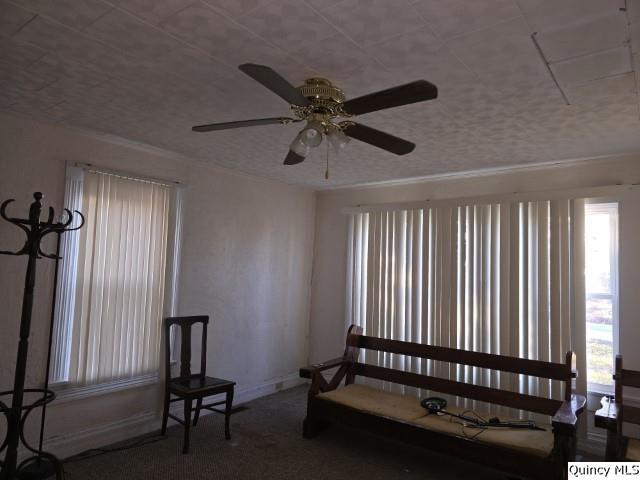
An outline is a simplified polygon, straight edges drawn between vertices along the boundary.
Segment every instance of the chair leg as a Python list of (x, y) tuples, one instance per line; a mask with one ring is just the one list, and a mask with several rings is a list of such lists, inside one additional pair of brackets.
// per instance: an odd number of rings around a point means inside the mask
[(162, 420), (161, 435), (166, 435), (166, 431), (167, 427), (168, 417), (170, 402), (170, 394), (168, 389), (166, 389), (165, 392), (164, 398), (163, 415)]
[(188, 453), (189, 449), (189, 440), (191, 424), (192, 399), (188, 397), (184, 399), (184, 433), (183, 450), (183, 454)]
[(234, 389), (232, 386), (227, 392), (226, 397), (225, 420), (225, 440), (231, 440), (230, 429), (230, 418), (233, 400), (234, 393)]
[(193, 423), (194, 428), (197, 424), (200, 415), (200, 411), (202, 407), (203, 398), (201, 397), (197, 399), (195, 413)]

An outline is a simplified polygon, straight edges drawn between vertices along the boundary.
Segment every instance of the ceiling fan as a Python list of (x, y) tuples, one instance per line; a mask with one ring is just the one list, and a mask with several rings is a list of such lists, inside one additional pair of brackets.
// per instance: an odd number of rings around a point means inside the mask
[(194, 132), (204, 132), (270, 124), (284, 124), (306, 121), (306, 125), (295, 138), (284, 161), (285, 166), (301, 163), (313, 147), (317, 147), (325, 136), (335, 151), (340, 151), (352, 137), (398, 155), (404, 155), (414, 150), (415, 144), (373, 128), (352, 121), (351, 117), (379, 110), (435, 99), (437, 95), (437, 87), (426, 80), (419, 80), (352, 99), (346, 100), (343, 91), (324, 78), (311, 78), (306, 80), (304, 84), (296, 88), (270, 67), (256, 64), (244, 64), (239, 66), (240, 70), (288, 102), (295, 117), (277, 117), (201, 125), (192, 127)]

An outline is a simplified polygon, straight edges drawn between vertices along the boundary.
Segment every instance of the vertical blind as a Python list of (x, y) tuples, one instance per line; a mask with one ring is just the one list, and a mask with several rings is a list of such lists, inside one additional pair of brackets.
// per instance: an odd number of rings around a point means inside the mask
[[(455, 204), (413, 209), (354, 213), (349, 216), (346, 322), (360, 325), (368, 335), (483, 352), (564, 363), (564, 355), (572, 346), (572, 323), (574, 303), (574, 283), (576, 223), (574, 218), (583, 211), (580, 200), (561, 200)], [(561, 398), (561, 384), (546, 380), (379, 352), (365, 352), (365, 360), (370, 363), (482, 385), (508, 389), (533, 394)]]
[[(161, 325), (164, 296), (170, 189), (167, 185), (100, 172), (84, 171), (81, 193), (81, 206), (86, 218), (86, 226), (77, 233), (77, 246), (63, 245), (63, 252), (70, 255), (61, 271), (73, 280), (68, 290), (61, 292), (59, 301), (73, 304), (73, 308), (64, 310), (69, 316), (59, 315), (56, 324), (56, 358), (59, 365), (53, 372), (55, 381), (67, 381), (73, 384), (91, 384), (153, 372), (158, 369)], [(74, 266), (73, 248), (78, 249)], [(73, 276), (65, 270), (73, 271)]]

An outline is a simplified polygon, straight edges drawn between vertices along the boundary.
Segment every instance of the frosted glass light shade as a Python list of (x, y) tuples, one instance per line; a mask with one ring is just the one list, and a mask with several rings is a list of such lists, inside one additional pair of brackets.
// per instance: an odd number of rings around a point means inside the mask
[(303, 157), (307, 156), (310, 150), (310, 146), (306, 145), (303, 140), (304, 129), (297, 135), (290, 145), (290, 150), (299, 155)]
[(348, 143), (351, 139), (340, 130), (335, 130), (330, 133), (327, 136), (329, 143), (333, 150), (336, 155), (340, 153)]
[(315, 147), (319, 146), (322, 141), (323, 127), (319, 122), (312, 121), (314, 122), (308, 122), (306, 127), (300, 132), (302, 142), (309, 147)]

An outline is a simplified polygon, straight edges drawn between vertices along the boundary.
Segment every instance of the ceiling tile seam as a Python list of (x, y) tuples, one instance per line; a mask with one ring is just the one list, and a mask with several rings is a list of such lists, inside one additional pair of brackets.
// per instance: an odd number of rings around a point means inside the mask
[(452, 36), (445, 39), (445, 42), (456, 40), (478, 33), (488, 30), (492, 29), (502, 24), (510, 22), (517, 19), (522, 18), (529, 28), (529, 24), (523, 16), (524, 15), (519, 14), (512, 17), (506, 18), (487, 26), (468, 31), (464, 33)]
[(639, 60), (634, 61), (633, 66), (635, 81), (635, 89), (638, 107), (638, 117), (640, 120), (640, 72), (636, 69), (635, 65), (639, 62), (640, 62), (640, 58)]
[(561, 95), (566, 105), (570, 105), (570, 102), (564, 90), (560, 84), (556, 76), (551, 67), (551, 65), (546, 56), (542, 48), (537, 40), (537, 32), (530, 33), (530, 38), (538, 54), (540, 59), (543, 63), (554, 84)]
[(112, 7), (110, 9), (104, 12), (85, 26), (78, 30), (84, 33), (86, 32), (84, 31), (93, 25), (107, 15), (113, 11), (115, 7), (110, 3), (104, 0), (100, 0), (104, 3)]
[[(39, 14), (31, 11), (32, 10), (25, 10), (33, 14), (33, 16), (25, 22), (15, 31), (9, 34), (9, 37), (13, 37), (13, 36), (18, 34), (19, 33), (27, 26), (38, 17)], [(17, 6), (20, 8), (23, 8), (18, 5), (14, 4), (12, 5)]]
[[(603, 53), (614, 51), (623, 47), (629, 47), (630, 54), (631, 52), (630, 46), (626, 40), (622, 44), (615, 46), (593, 51), (587, 53), (565, 57), (558, 59), (559, 60), (548, 61), (549, 65), (555, 65), (573, 61), (597, 55)], [(534, 32), (536, 35), (540, 32)]]
[[(45, 20), (55, 24), (63, 29), (71, 31), (85, 38), (95, 42), (112, 51), (119, 53), (122, 50), (114, 48), (114, 47), (76, 28), (67, 25), (54, 18), (42, 13), (36, 12), (28, 8), (26, 8), (10, 0), (5, 0), (17, 7), (34, 14), (33, 18), (26, 22), (24, 26), (10, 36), (14, 42), (16, 40), (12, 38), (18, 34), (21, 30), (38, 17), (44, 18)], [(19, 43), (34, 46), (41, 49), (45, 49), (44, 47), (30, 42), (24, 42), (16, 41)], [(48, 53), (55, 53), (55, 51), (50, 49), (45, 51)]]
[(632, 66), (631, 70), (626, 71), (621, 73), (616, 73), (599, 77), (594, 78), (584, 82), (570, 85), (570, 88), (574, 88), (583, 87), (588, 85), (592, 83), (604, 80), (611, 79), (622, 76), (627, 75), (630, 73), (635, 73)]
[[(118, 5), (112, 3), (107, 0), (101, 0), (105, 3), (109, 4), (116, 10), (144, 24), (148, 27), (176, 41), (184, 46), (188, 47), (211, 59), (232, 69), (236, 67), (235, 65), (230, 65), (222, 60), (215, 57), (205, 50), (197, 46), (192, 44), (180, 37), (175, 35), (160, 27), (155, 25), (133, 12), (124, 9)], [(229, 20), (233, 20), (212, 8), (211, 5), (198, 1), (197, 3), (204, 5), (215, 13), (223, 16)], [(170, 18), (173, 14), (166, 16), (166, 18)], [(117, 49), (120, 52), (124, 52), (124, 50)], [(252, 32), (255, 37), (257, 35)]]
[[(477, 29), (472, 32), (468, 32), (462, 35), (459, 35), (445, 39), (436, 32), (430, 23), (420, 11), (416, 11), (432, 34), (441, 41), (444, 49), (454, 58), (475, 78), (477, 82), (488, 88), (494, 89), (494, 87), (486, 85), (481, 79), (477, 72), (468, 65), (449, 47), (448, 43), (454, 39), (464, 37), (464, 36), (490, 28), (494, 28), (496, 26), (509, 21), (513, 21), (515, 19), (520, 17), (520, 15), (512, 17), (508, 19), (497, 22), (491, 26)], [(524, 14), (522, 16), (528, 26), (529, 24), (524, 17)], [(420, 0), (416, 0), (413, 5)]]
[[(415, 11), (424, 23), (430, 34), (431, 34), (437, 39), (444, 45), (446, 43), (444, 39), (434, 28), (431, 22), (425, 16), (421, 11), (416, 9)], [(415, 5), (421, 0), (407, 0), (411, 5), (411, 6), (415, 8)]]
[[(222, 65), (230, 68), (234, 71), (235, 65), (230, 65), (214, 57), (204, 50), (183, 40), (156, 26), (135, 14), (123, 9), (107, 0), (100, 0), (104, 3), (111, 6), (113, 10), (110, 10), (88, 25), (83, 28), (87, 28), (95, 23), (109, 13), (116, 10), (140, 22), (164, 35), (169, 37), (181, 44), (190, 48)], [(34, 13), (34, 17), (24, 24), (26, 25), (39, 16), (68, 30), (72, 31), (96, 42), (112, 51), (119, 53), (124, 53), (127, 57), (136, 59), (135, 55), (130, 54), (128, 51), (117, 48), (97, 38), (86, 31), (67, 25), (52, 17), (46, 14), (40, 13), (16, 3), (11, 0), (6, 0), (11, 4), (29, 12)], [(22, 28), (10, 36), (16, 35)], [(278, 50), (282, 51), (279, 47)]]
[(360, 51), (368, 57), (372, 59), (380, 67), (384, 70), (388, 72), (389, 71), (386, 66), (381, 63), (378, 59), (370, 54), (359, 44), (349, 35), (343, 30), (337, 26), (319, 10), (317, 9), (306, 0), (302, 1), (312, 10), (321, 17), (357, 48)]
[[(415, 33), (423, 29), (427, 30), (429, 34), (433, 35), (440, 43), (440, 47), (444, 46), (445, 41), (434, 31), (431, 25), (427, 22), (422, 13), (414, 9), (415, 13), (419, 16), (421, 20), (424, 24), (421, 27), (397, 34), (394, 35), (378, 42), (373, 43), (367, 46), (372, 48), (389, 42), (403, 37), (409, 34)], [(405, 0), (409, 3), (410, 7), (414, 8), (414, 4), (411, 3), (411, 0)]]
[[(20, 68), (23, 71), (28, 71), (36, 64), (48, 55), (52, 55), (64, 58), (65, 61), (75, 65), (80, 66), (94, 73), (103, 75), (110, 80), (127, 80), (127, 78), (110, 72), (106, 72), (102, 69), (95, 66), (92, 62), (84, 63), (57, 53), (55, 50), (46, 50), (37, 59)], [(131, 55), (127, 52), (115, 48), (109, 44), (95, 38), (87, 33), (62, 23), (55, 19), (45, 14), (35, 13), (30, 10), (26, 10), (34, 14), (34, 17), (24, 24), (25, 26), (37, 17), (41, 17), (66, 29), (70, 30), (94, 41), (116, 53), (122, 53), (127, 57), (134, 60), (137, 58)], [(42, 48), (37, 45), (29, 42), (18, 41), (12, 38), (12, 41), (22, 45), (30, 45)], [(52, 85), (60, 79), (56, 79), (40, 88), (36, 92)], [(172, 72), (168, 72), (177, 79), (190, 80)], [(11, 35), (17, 35), (21, 29)], [(103, 85), (108, 82), (103, 82), (99, 85)]]
[[(240, 23), (235, 19), (223, 11), (219, 11), (214, 8), (211, 4), (202, 0), (197, 1), (206, 8), (217, 14), (222, 16), (236, 26), (247, 32), (252, 36), (263, 41), (270, 46), (287, 55), (290, 55), (287, 51), (266, 39), (262, 37), (252, 30), (244, 25)], [(263, 6), (270, 5), (275, 0), (271, 0), (271, 1), (264, 5)], [(252, 10), (256, 10), (262, 6), (258, 7), (256, 7)]]
[[(236, 20), (234, 19), (239, 19), (256, 12), (258, 10), (274, 3), (276, 0), (269, 0), (264, 3), (257, 3), (252, 7), (247, 10), (242, 12), (236, 16), (232, 16), (229, 12), (222, 7), (217, 7), (220, 9), (218, 10), (211, 4), (206, 0), (196, 0), (202, 3), (208, 4), (212, 9), (226, 18)], [(183, 9), (179, 10), (182, 11)]]
[(520, 0), (513, 0), (514, 3), (518, 9), (520, 11), (523, 18), (528, 27), (530, 32), (534, 32), (535, 31), (524, 10), (520, 4)]
[(452, 57), (456, 59), (476, 80), (480, 84), (485, 86), (485, 87), (493, 90), (494, 87), (486, 85), (481, 79), (477, 72), (464, 62), (449, 46), (446, 41), (443, 48), (447, 50)]
[[(51, 54), (51, 52), (49, 51), (43, 51), (45, 52), (40, 55), (34, 60), (30, 62), (23, 66), (22, 65), (22, 70), (29, 70), (36, 64), (46, 57), (46, 56)], [(13, 39), (10, 40), (20, 45), (30, 45), (30, 44), (23, 42), (19, 42)]]
[(388, 43), (394, 40), (400, 39), (405, 36), (425, 30), (428, 33), (434, 36), (439, 43), (440, 48), (445, 45), (445, 41), (432, 31), (431, 27), (425, 23), (419, 28), (405, 32), (393, 35), (393, 36), (385, 38), (384, 40), (367, 45), (367, 48), (374, 48)]

